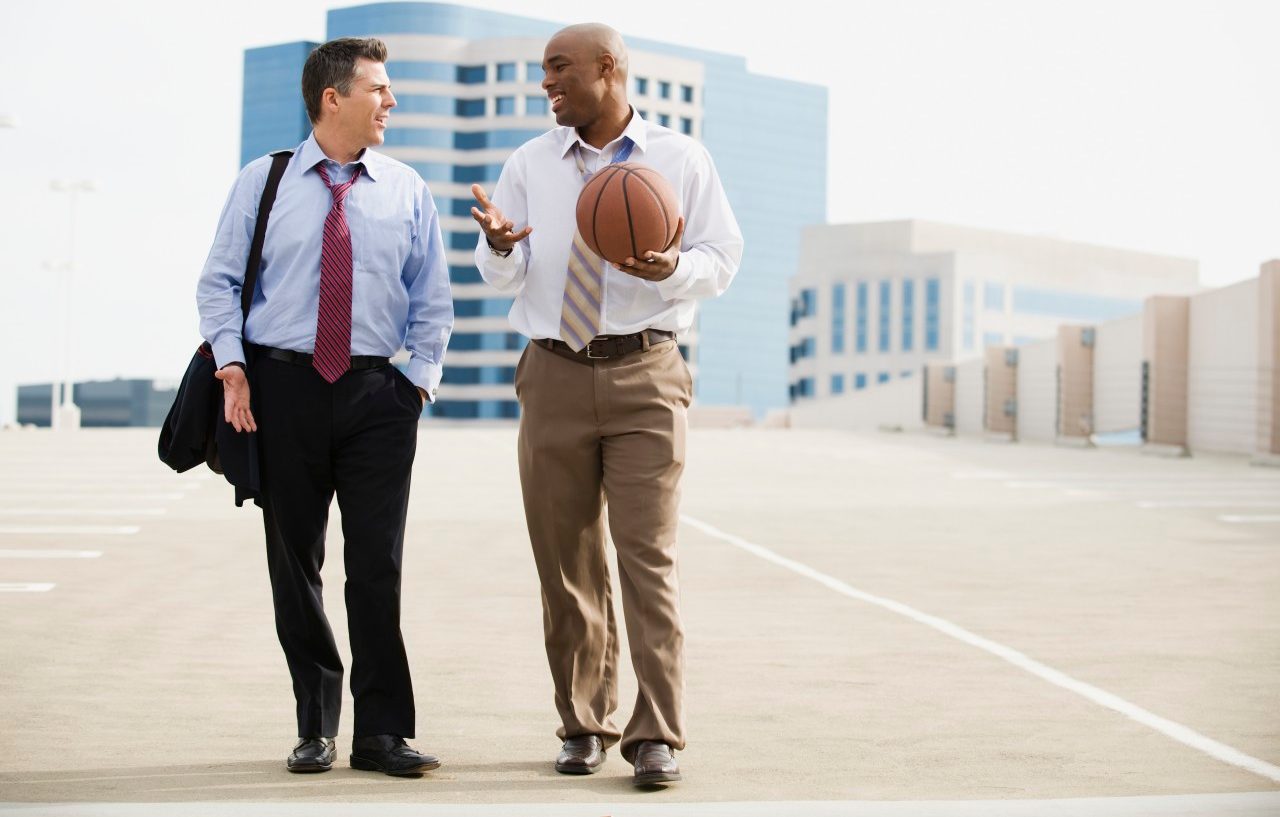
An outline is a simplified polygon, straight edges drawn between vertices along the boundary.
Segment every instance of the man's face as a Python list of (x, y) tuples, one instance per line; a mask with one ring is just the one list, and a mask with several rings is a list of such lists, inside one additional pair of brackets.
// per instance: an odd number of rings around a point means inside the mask
[(542, 86), (551, 101), (551, 109), (558, 124), (562, 126), (581, 127), (591, 124), (599, 115), (607, 88), (599, 61), (588, 54), (586, 49), (574, 42), (572, 37), (558, 36), (549, 41), (544, 52), (543, 68), (545, 75)]
[(344, 97), (339, 94), (335, 125), (353, 141), (357, 141), (364, 146), (375, 146), (383, 143), (390, 110), (396, 105), (384, 64), (361, 58), (356, 63), (356, 77), (352, 83), (350, 94)]

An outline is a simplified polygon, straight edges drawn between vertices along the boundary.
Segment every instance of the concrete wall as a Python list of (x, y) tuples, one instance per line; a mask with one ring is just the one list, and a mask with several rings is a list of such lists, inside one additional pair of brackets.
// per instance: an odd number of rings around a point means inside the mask
[(828, 428), (864, 431), (878, 429), (883, 426), (901, 427), (905, 429), (922, 429), (923, 377), (918, 376), (897, 380), (822, 400), (800, 401), (791, 407), (790, 422), (792, 428)]
[(1141, 314), (1097, 325), (1094, 355), (1094, 434), (1102, 434), (1135, 431), (1141, 427), (1142, 350), (1143, 327)]
[(981, 434), (983, 430), (984, 398), (984, 367), (982, 358), (975, 358), (956, 364), (955, 402), (955, 433), (960, 434)]
[(1262, 266), (1259, 282), (1258, 312), (1259, 316), (1259, 345), (1257, 443), (1256, 454), (1268, 460), (1280, 457), (1280, 260), (1273, 260)]
[(1093, 327), (1063, 326), (1059, 328), (1057, 348), (1057, 383), (1058, 389), (1057, 412), (1057, 437), (1061, 440), (1087, 441), (1093, 430), (1093, 383), (1094, 379), (1093, 368), (1095, 332)]
[(985, 418), (984, 429), (990, 434), (1016, 436), (1016, 410), (1010, 410), (1016, 405), (1018, 371), (1016, 350), (1009, 347), (990, 346), (985, 351), (986, 372), (985, 389)]
[(1155, 296), (1147, 299), (1143, 313), (1143, 358), (1146, 375), (1145, 442), (1151, 445), (1186, 448), (1187, 444), (1187, 404), (1190, 306), (1189, 298), (1180, 296)]
[(1058, 342), (1056, 337), (1019, 347), (1016, 390), (1017, 400), (1016, 435), (1018, 439), (1030, 441), (1053, 441), (1057, 434), (1057, 384)]
[(1256, 444), (1259, 356), (1258, 279), (1251, 279), (1232, 286), (1199, 294), (1190, 298), (1188, 360), (1187, 422), (1187, 446), (1194, 452), (1254, 453)]

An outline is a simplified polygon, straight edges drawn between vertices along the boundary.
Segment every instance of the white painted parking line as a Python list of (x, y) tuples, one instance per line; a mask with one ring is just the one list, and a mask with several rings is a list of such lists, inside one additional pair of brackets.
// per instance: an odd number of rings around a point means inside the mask
[(52, 590), (56, 585), (53, 583), (14, 583), (0, 582), (0, 593), (8, 592), (12, 593), (23, 592), (47, 592)]
[(1280, 522), (1280, 515), (1220, 515), (1218, 519), (1224, 522), (1238, 524), (1275, 523)]
[(134, 535), (141, 529), (137, 526), (62, 526), (50, 525), (18, 526), (0, 525), (0, 534), (43, 535)]
[(1104, 489), (1108, 490), (1125, 489), (1172, 491), (1229, 491), (1241, 490), (1253, 492), (1269, 492), (1273, 495), (1280, 495), (1280, 483), (1275, 484), (1252, 481), (1205, 480), (1199, 481), (1122, 480), (1097, 479), (1083, 484), (1073, 481), (1051, 480), (1005, 480), (1004, 485), (1011, 488), (1056, 488), (1076, 490), (1083, 489)]
[(66, 508), (46, 508), (24, 509), (0, 508), (0, 516), (15, 516), (28, 517), (32, 516), (73, 517), (96, 516), (162, 516), (168, 512), (164, 509), (96, 509)]
[(1207, 737), (1181, 724), (1168, 720), (1097, 687), (1087, 684), (1039, 662), (1016, 650), (973, 633), (945, 619), (924, 613), (900, 602), (859, 590), (836, 578), (689, 516), (681, 514), (682, 521), (710, 536), (717, 538), (760, 558), (814, 581), (840, 594), (889, 611), (934, 629), (957, 640), (993, 655), (1039, 678), (1134, 720), (1186, 746), (1280, 784), (1280, 767)]
[(61, 549), (0, 549), (0, 559), (87, 559), (98, 558), (102, 556), (102, 551), (92, 551)]
[(1149, 500), (1139, 501), (1134, 504), (1139, 508), (1146, 509), (1203, 508), (1280, 508), (1280, 502), (1274, 501), (1262, 501), (1219, 499), (1189, 499), (1185, 500)]
[[(1218, 478), (1202, 473), (1191, 474), (1102, 472), (1080, 472), (1016, 473), (1000, 471), (958, 471), (951, 474), (952, 478), (963, 480), (995, 480), (1070, 481), (1099, 481), (1104, 482), (1127, 481), (1152, 482), (1210, 482)], [(1222, 477), (1223, 481), (1269, 484), (1280, 488), (1280, 478), (1266, 474), (1251, 475), (1247, 474), (1234, 474), (1230, 477)]]
[(127, 480), (114, 479), (107, 481), (95, 479), (78, 481), (66, 480), (43, 482), (17, 478), (6, 481), (0, 477), (0, 490), (7, 492), (61, 492), (69, 490), (84, 493), (98, 487), (107, 487), (114, 492), (124, 490), (140, 492), (163, 492), (177, 489), (188, 491), (201, 488), (203, 483), (195, 482), (185, 483), (180, 485), (151, 483), (133, 483)]

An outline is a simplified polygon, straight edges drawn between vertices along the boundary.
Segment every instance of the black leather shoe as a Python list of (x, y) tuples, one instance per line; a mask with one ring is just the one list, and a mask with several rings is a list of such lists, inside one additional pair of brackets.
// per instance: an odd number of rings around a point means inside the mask
[(325, 737), (308, 737), (300, 739), (287, 759), (286, 766), (290, 772), (299, 773), (311, 773), (327, 771), (332, 768), (335, 757), (335, 745), (333, 739)]
[(440, 761), (437, 757), (419, 752), (408, 746), (403, 738), (395, 735), (377, 735), (353, 739), (352, 750), (350, 757), (351, 768), (359, 770), (376, 771), (395, 776), (415, 776), (440, 767)]
[(641, 741), (635, 752), (633, 783), (637, 786), (649, 786), (682, 781), (682, 777), (677, 763), (669, 746), (665, 743), (650, 741)]
[(555, 771), (564, 774), (586, 775), (594, 773), (602, 767), (606, 754), (601, 738), (596, 735), (584, 735), (566, 739), (560, 752), (555, 761)]

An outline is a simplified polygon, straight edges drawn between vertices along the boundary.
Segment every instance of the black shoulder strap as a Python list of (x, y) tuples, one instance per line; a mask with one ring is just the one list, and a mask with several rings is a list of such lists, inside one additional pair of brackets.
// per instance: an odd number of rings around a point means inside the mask
[(243, 319), (242, 324), (242, 334), (256, 288), (268, 220), (282, 176), (293, 153), (292, 151), (279, 151), (272, 154), (273, 160), (259, 204), (253, 237), (241, 293)]

